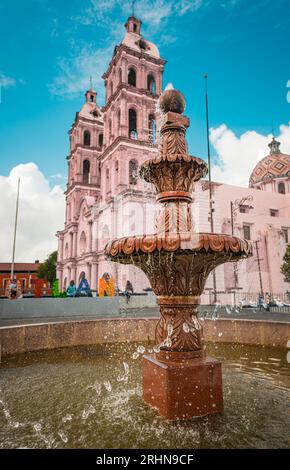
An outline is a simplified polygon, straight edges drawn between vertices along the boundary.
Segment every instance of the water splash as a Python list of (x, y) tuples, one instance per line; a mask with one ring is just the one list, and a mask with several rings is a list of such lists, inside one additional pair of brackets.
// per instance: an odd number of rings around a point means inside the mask
[(72, 420), (72, 415), (68, 414), (62, 418), (63, 423), (65, 423)]
[(110, 382), (108, 381), (104, 381), (103, 384), (105, 388), (108, 392), (111, 392), (112, 390), (112, 386)]
[(124, 370), (124, 374), (117, 377), (117, 381), (119, 382), (124, 381), (126, 383), (128, 382), (129, 372), (129, 367), (128, 363), (124, 362), (123, 361)]
[(92, 405), (90, 405), (87, 409), (83, 410), (82, 415), (82, 419), (85, 420), (90, 416), (88, 415), (94, 414), (96, 411), (94, 406)]

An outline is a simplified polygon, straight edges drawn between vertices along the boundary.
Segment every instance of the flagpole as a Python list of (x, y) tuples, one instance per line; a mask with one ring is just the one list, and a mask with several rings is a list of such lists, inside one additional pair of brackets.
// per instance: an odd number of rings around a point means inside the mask
[[(208, 167), (209, 190), (209, 194), (210, 222), (211, 233), (215, 232), (214, 231), (214, 223), (213, 214), (214, 210), (213, 205), (213, 201), (211, 173), (211, 158), (210, 151), (209, 128), (209, 123), (208, 102), (207, 81), (208, 75), (204, 73), (205, 85), (205, 96), (206, 118), (206, 122), (207, 144)], [(214, 297), (214, 301), (215, 303), (217, 299), (216, 292), (216, 273), (214, 269), (213, 272), (213, 283)]]
[(14, 231), (13, 250), (12, 256), (11, 273), (11, 278), (13, 281), (14, 277), (14, 272), (15, 256), (16, 238), (17, 228), (18, 216), (19, 198), (20, 179), (19, 177), (18, 179), (17, 196), (16, 205), (15, 222), (14, 227)]

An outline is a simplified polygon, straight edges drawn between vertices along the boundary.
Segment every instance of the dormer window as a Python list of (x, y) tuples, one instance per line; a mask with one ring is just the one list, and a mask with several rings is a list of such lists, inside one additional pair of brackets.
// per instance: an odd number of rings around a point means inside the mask
[(148, 46), (146, 42), (142, 39), (140, 39), (139, 44), (140, 49), (144, 50), (148, 49)]
[(285, 194), (285, 186), (284, 182), (279, 182), (278, 187), (278, 193), (283, 194)]

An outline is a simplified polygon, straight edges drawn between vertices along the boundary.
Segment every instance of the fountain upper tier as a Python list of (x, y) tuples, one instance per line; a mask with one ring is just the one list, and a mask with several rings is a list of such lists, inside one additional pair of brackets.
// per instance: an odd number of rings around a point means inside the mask
[[(209, 273), (220, 264), (251, 256), (252, 248), (250, 242), (227, 234), (199, 233), (195, 231), (196, 223), (192, 219), (191, 206), (194, 183), (207, 174), (207, 164), (201, 159), (189, 156), (185, 135), (190, 120), (181, 114), (186, 104), (183, 95), (176, 90), (167, 90), (160, 98), (160, 108), (163, 114), (162, 125), (160, 131), (160, 145), (158, 155), (144, 162), (140, 170), (141, 177), (155, 186), (157, 202), (161, 203), (159, 213), (155, 221), (157, 233), (150, 235), (132, 236), (114, 240), (108, 243), (105, 249), (106, 255), (110, 260), (139, 267), (145, 272), (157, 297), (161, 315), (156, 331), (156, 344), (162, 344), (162, 348), (174, 352), (189, 353), (195, 357), (202, 357), (203, 351), (202, 328), (197, 318), (197, 306)], [(168, 329), (174, 328), (170, 341), (167, 341)], [(185, 323), (188, 327), (189, 333), (182, 328)]]

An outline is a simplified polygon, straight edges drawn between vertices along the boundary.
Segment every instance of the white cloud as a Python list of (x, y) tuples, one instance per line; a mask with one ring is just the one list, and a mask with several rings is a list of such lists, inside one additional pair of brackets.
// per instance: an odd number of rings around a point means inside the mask
[(48, 254), (57, 249), (56, 231), (62, 227), (64, 222), (65, 203), (63, 191), (60, 186), (55, 186), (51, 188), (47, 180), (43, 174), (34, 163), (18, 164), (13, 168), (8, 176), (0, 176), (0, 189), (1, 199), (0, 212), (1, 228), (0, 261), (11, 262), (16, 198), (18, 177), (21, 177), (20, 186), (20, 193), (18, 227), (16, 245), (16, 261), (20, 262), (24, 261), (28, 262), (32, 262), (36, 259), (44, 260)]
[(5, 88), (12, 86), (15, 86), (16, 84), (16, 80), (14, 78), (7, 76), (1, 72), (0, 73), (0, 87), (1, 85), (4, 89)]
[[(249, 178), (254, 166), (264, 157), (269, 154), (269, 150), (268, 145), (272, 138), (271, 134), (265, 136), (253, 130), (245, 132), (239, 137), (230, 129), (224, 124), (210, 131), (210, 140), (217, 154), (218, 160), (218, 164), (213, 165), (212, 170), (212, 178), (216, 181), (234, 185), (244, 186), (248, 186)], [(280, 135), (276, 136), (277, 140), (281, 143), (280, 149), (282, 153), (290, 154), (290, 121), (288, 125), (280, 125)]]
[[(94, 88), (98, 91), (99, 98), (104, 99), (104, 84), (101, 77), (112, 57), (114, 48), (124, 37), (124, 25), (122, 21), (111, 18), (114, 12), (114, 18), (129, 17), (131, 10), (131, 1), (113, 0), (91, 0), (90, 5), (82, 10), (79, 15), (71, 18), (76, 24), (88, 26), (95, 25), (104, 31), (102, 47), (96, 47), (91, 44), (85, 43), (71, 43), (72, 56), (58, 58), (59, 73), (50, 85), (49, 89), (52, 94), (72, 99), (77, 94), (82, 93), (88, 88), (90, 75), (92, 75)], [(158, 39), (158, 44), (169, 44), (176, 40), (172, 33), (170, 34), (165, 27), (169, 18), (184, 15), (197, 9), (203, 4), (202, 0), (144, 0), (135, 4), (135, 13), (143, 22), (144, 36), (153, 40)]]

